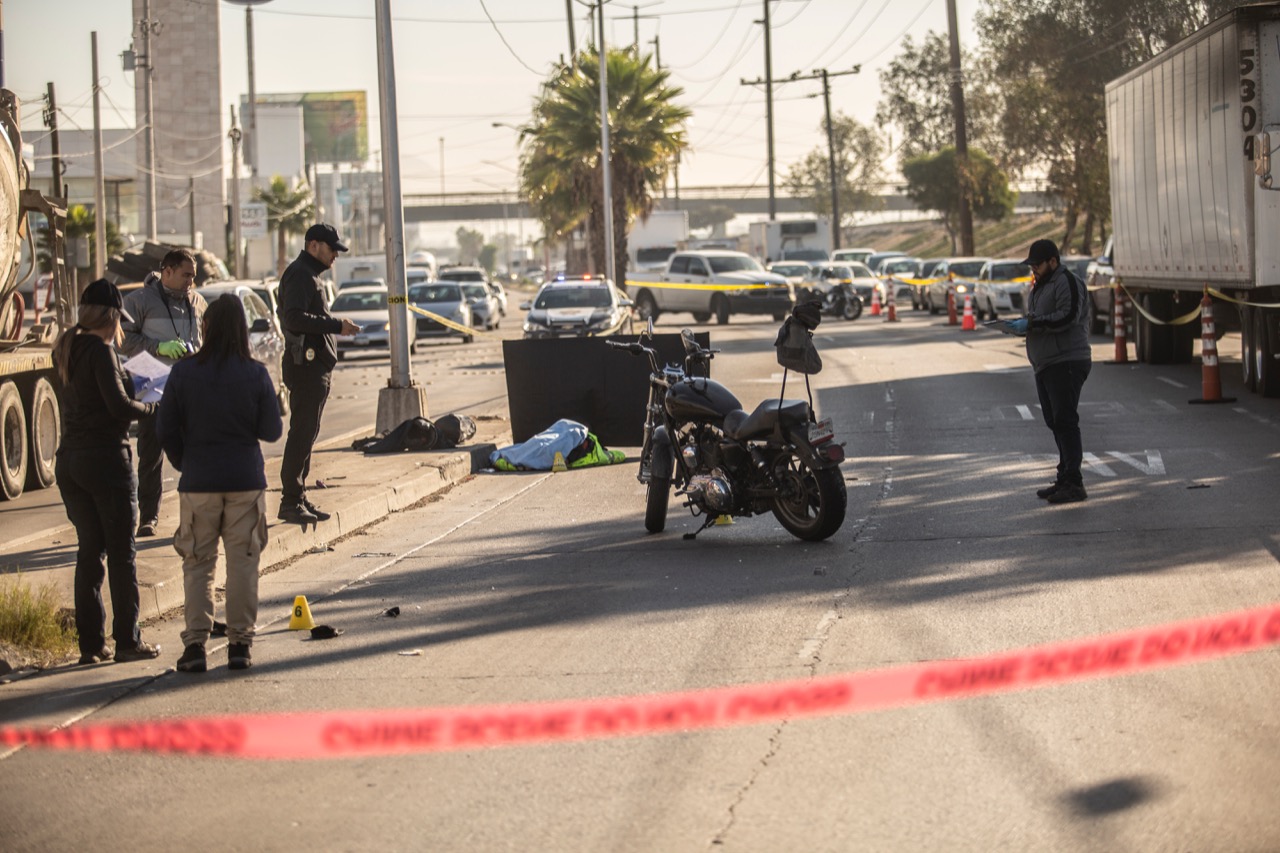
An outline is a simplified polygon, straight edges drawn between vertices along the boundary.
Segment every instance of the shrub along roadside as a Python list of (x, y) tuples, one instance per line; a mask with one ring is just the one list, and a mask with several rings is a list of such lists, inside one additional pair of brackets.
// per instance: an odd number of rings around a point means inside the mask
[(25, 666), (47, 666), (63, 660), (74, 653), (77, 647), (73, 619), (60, 605), (60, 596), (56, 587), (50, 583), (37, 586), (17, 582), (11, 578), (0, 577), (0, 658), (16, 669)]

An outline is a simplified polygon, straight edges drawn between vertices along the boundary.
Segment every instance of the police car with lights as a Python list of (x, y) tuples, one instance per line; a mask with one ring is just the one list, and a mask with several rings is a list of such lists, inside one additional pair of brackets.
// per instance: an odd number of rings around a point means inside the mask
[(632, 331), (631, 300), (620, 294), (609, 279), (589, 276), (567, 277), (562, 275), (543, 284), (533, 300), (522, 304), (521, 309), (528, 311), (523, 327), (525, 339), (605, 336)]

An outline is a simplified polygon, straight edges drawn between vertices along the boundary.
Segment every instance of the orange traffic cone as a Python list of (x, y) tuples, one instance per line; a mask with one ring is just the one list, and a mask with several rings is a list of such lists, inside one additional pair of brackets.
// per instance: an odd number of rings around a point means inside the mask
[(1235, 402), (1235, 398), (1224, 398), (1221, 394), (1220, 368), (1216, 348), (1216, 338), (1213, 314), (1212, 302), (1206, 288), (1201, 304), (1202, 344), (1202, 398), (1190, 400), (1189, 403), (1222, 403)]
[(885, 318), (885, 322), (898, 322), (898, 319), (896, 315), (896, 295), (891, 294), (887, 299), (887, 310)]
[(875, 316), (881, 315), (882, 311), (880, 296), (878, 287), (873, 289), (872, 302), (871, 301), (870, 315)]
[(949, 289), (947, 293), (947, 303), (948, 325), (953, 326), (958, 325), (959, 322), (957, 314), (955, 296), (954, 291)]
[(976, 330), (976, 325), (972, 305), (972, 295), (966, 292), (961, 330), (964, 331), (972, 331)]
[(1114, 306), (1113, 313), (1114, 335), (1114, 357), (1110, 364), (1127, 364), (1127, 344), (1125, 294), (1118, 282), (1114, 289)]

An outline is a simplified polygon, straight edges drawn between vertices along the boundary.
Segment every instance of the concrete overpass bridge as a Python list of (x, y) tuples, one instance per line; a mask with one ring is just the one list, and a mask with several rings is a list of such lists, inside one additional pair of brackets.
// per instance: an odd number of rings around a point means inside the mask
[[(507, 218), (534, 218), (529, 208), (514, 191), (490, 193), (405, 194), (404, 199), (404, 215), (406, 223), (488, 220)], [(659, 199), (656, 210), (686, 209), (692, 212), (720, 206), (727, 207), (737, 215), (753, 215), (766, 216), (768, 212), (768, 186), (734, 186), (682, 187), (678, 195)], [(904, 194), (905, 184), (883, 184), (878, 195), (884, 204), (879, 212), (917, 211), (918, 207)], [(777, 213), (782, 214), (798, 214), (813, 213), (806, 200), (779, 193), (775, 195)], [(1020, 194), (1019, 207), (1042, 208), (1050, 203), (1049, 197), (1037, 190), (1030, 188)]]

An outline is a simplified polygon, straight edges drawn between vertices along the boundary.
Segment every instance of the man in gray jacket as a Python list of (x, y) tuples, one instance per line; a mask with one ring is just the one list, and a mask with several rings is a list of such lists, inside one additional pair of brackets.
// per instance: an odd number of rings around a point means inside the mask
[[(207, 306), (203, 297), (194, 289), (195, 259), (188, 249), (174, 249), (162, 259), (159, 273), (149, 273), (140, 288), (125, 297), (125, 310), (132, 319), (123, 321), (124, 341), (120, 349), (127, 357), (145, 351), (166, 364), (172, 364), (199, 349), (202, 342), (201, 322)], [(139, 537), (154, 536), (157, 530), (159, 507), (162, 494), (162, 448), (156, 433), (155, 416), (138, 420), (138, 469)]]
[(1052, 240), (1040, 239), (1032, 243), (1025, 264), (1031, 267), (1034, 277), (1025, 317), (1005, 322), (1010, 331), (1025, 335), (1027, 354), (1035, 373), (1036, 386), (1046, 425), (1052, 430), (1060, 454), (1054, 484), (1037, 491), (1037, 496), (1053, 504), (1080, 502), (1087, 498), (1081, 471), (1083, 453), (1078, 411), (1080, 394), (1091, 368), (1091, 347), (1089, 341), (1090, 301), (1085, 285), (1061, 264), (1058, 247)]

